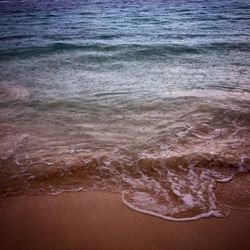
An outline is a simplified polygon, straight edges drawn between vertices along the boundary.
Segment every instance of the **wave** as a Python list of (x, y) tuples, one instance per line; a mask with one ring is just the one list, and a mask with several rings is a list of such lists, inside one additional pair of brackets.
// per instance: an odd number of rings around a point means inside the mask
[(12, 40), (25, 39), (34, 37), (31, 35), (23, 35), (19, 34), (21, 35), (14, 35), (2, 36), (0, 37), (0, 41), (8, 41)]
[(79, 155), (75, 157), (74, 152), (71, 152), (71, 158), (65, 158), (65, 154), (61, 158), (53, 159), (52, 154), (49, 158), (23, 159), (15, 160), (10, 158), (1, 160), (0, 164), (12, 164), (15, 170), (15, 174), (11, 176), (1, 170), (1, 182), (0, 195), (2, 199), (12, 196), (30, 194), (58, 194), (64, 191), (81, 190), (107, 190), (116, 191), (121, 193), (123, 202), (129, 207), (135, 210), (170, 220), (180, 221), (193, 220), (205, 217), (215, 216), (220, 217), (226, 216), (230, 210), (223, 203), (218, 201), (215, 194), (216, 183), (221, 181), (221, 183), (230, 181), (237, 172), (248, 171), (249, 158), (235, 159), (226, 159), (218, 155), (193, 153), (185, 155), (174, 155), (169, 157), (165, 157), (154, 155), (148, 155), (133, 161), (120, 160), (113, 156), (102, 155), (98, 156), (85, 155)]
[(175, 98), (190, 97), (207, 98), (209, 92), (209, 98), (211, 99), (224, 100), (232, 99), (235, 101), (250, 101), (250, 93), (248, 90), (244, 90), (240, 89), (238, 91), (234, 91), (230, 89), (230, 91), (218, 89), (212, 88), (214, 89), (199, 89), (179, 90), (174, 90), (166, 92), (165, 95), (168, 98)]
[[(44, 46), (40, 46), (24, 47), (12, 49), (6, 49), (0, 52), (0, 56), (2, 59), (19, 58), (17, 57), (25, 58), (67, 52), (73, 51), (84, 52), (81, 56), (91, 59), (98, 58), (114, 59), (135, 60), (151, 59), (160, 58), (164, 58), (168, 56), (176, 56), (186, 54), (198, 54), (216, 52), (240, 51), (241, 52), (250, 52), (250, 43), (244, 42), (233, 43), (227, 42), (218, 42), (216, 43), (210, 43), (194, 45), (170, 44), (151, 44), (147, 45), (143, 44), (119, 44), (115, 45), (100, 43), (82, 44), (60, 43), (55, 43)], [(92, 54), (87, 53), (92, 51)]]

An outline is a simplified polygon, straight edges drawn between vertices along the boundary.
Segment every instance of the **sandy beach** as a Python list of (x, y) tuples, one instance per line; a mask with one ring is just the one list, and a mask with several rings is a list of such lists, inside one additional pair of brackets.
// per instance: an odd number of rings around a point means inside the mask
[(250, 212), (233, 211), (228, 218), (211, 218), (190, 222), (173, 222), (136, 212), (128, 208), (122, 203), (120, 195), (115, 193), (101, 192), (79, 192), (77, 193), (67, 193), (57, 196), (40, 196), (11, 198), (0, 202), (0, 216), (1, 220), (0, 229), (0, 235), (1, 249), (249, 249), (250, 245), (249, 233), (250, 223)]

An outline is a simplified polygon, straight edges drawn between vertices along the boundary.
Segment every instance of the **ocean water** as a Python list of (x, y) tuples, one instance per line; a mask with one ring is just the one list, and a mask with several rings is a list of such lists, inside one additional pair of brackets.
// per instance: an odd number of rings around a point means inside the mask
[[(93, 1), (75, 0), (49, 1), (28, 0), (18, 1), (0, 1), (0, 199), (23, 195), (55, 195), (66, 191), (105, 190), (119, 192), (124, 203), (132, 209), (167, 219), (181, 221), (213, 216), (226, 216), (231, 209), (250, 209), (249, 169), (250, 164), (250, 3), (246, 0), (213, 0), (125, 1), (113, 0)], [(217, 192), (218, 182), (222, 188)]]

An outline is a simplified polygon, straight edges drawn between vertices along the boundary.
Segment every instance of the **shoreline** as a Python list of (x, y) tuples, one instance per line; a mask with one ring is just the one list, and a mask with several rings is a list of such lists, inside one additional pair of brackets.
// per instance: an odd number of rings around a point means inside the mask
[(137, 212), (125, 206), (122, 202), (121, 196), (117, 193), (106, 192), (102, 191), (94, 191), (90, 192), (73, 192), (66, 193), (56, 196), (45, 196), (13, 197), (6, 200), (0, 201), (0, 216), (1, 220), (0, 229), (0, 235), (1, 249), (97, 249), (214, 249), (250, 249), (250, 243), (249, 232), (250, 226), (250, 211), (240, 211), (232, 210), (230, 215), (225, 218), (206, 218), (194, 221), (180, 222), (168, 221), (163, 219)]

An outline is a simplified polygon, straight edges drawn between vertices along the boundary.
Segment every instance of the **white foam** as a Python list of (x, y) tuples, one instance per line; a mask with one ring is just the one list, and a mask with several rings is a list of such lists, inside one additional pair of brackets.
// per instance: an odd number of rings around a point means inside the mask
[(124, 193), (126, 192), (122, 192), (122, 200), (125, 205), (130, 208), (136, 211), (143, 213), (161, 218), (167, 220), (182, 222), (185, 221), (190, 221), (197, 220), (202, 218), (213, 217), (225, 217), (229, 215), (229, 211), (228, 213), (224, 215), (219, 212), (220, 211), (214, 210), (213, 210), (191, 217), (177, 218), (169, 216), (166, 216), (159, 213), (144, 209), (141, 209), (128, 202), (124, 197)]
[(9, 82), (1, 83), (0, 90), (0, 95), (1, 101), (5, 101), (20, 100), (24, 100), (29, 98), (30, 96), (30, 92), (28, 88), (23, 86), (23, 85), (18, 84)]
[(15, 153), (18, 148), (22, 145), (27, 138), (28, 136), (28, 134), (15, 134), (13, 135), (8, 135), (3, 138), (0, 144), (0, 158), (3, 159), (7, 159)]
[(193, 195), (187, 194), (183, 196), (182, 199), (186, 206), (191, 208), (194, 207), (195, 203), (192, 196)]

